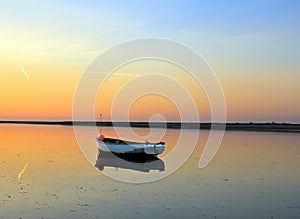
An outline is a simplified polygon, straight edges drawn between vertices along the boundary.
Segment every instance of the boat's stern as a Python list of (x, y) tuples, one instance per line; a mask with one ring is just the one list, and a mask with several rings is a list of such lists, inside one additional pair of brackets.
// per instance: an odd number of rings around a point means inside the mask
[(99, 149), (106, 152), (110, 152), (110, 150), (105, 143), (105, 142), (98, 137), (96, 139), (97, 145)]

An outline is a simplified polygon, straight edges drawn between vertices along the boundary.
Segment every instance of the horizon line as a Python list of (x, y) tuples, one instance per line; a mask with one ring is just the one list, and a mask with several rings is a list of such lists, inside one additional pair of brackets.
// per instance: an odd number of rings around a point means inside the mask
[(296, 125), (300, 125), (300, 122), (295, 122), (279, 121), (281, 122), (275, 121), (229, 121), (225, 122), (211, 121), (202, 121), (204, 122), (198, 121), (135, 121), (137, 120), (127, 121), (121, 120), (117, 121), (105, 120), (106, 121), (92, 120), (83, 120), (85, 119), (79, 120), (63, 120), (65, 119), (59, 120), (61, 119), (53, 120), (42, 120), (44, 119), (36, 120), (14, 120), (8, 119), (10, 120), (5, 120), (0, 119), (0, 123), (12, 123), (16, 122), (19, 123), (25, 122), (23, 123), (34, 123), (38, 122), (45, 123), (62, 123), (73, 122), (78, 123), (76, 122), (82, 123), (80, 122), (99, 123), (158, 123), (162, 124), (167, 123), (171, 123), (184, 124), (182, 123), (191, 124), (280, 124), (284, 124), (289, 125), (287, 124)]
[(208, 122), (203, 123), (199, 122), (137, 122), (131, 121), (127, 122), (121, 121), (114, 122), (108, 121), (74, 121), (70, 120), (62, 121), (18, 121), (0, 120), (0, 124), (30, 125), (34, 125), (71, 126), (81, 126), (112, 127), (149, 128), (172, 129), (183, 129), (204, 130), (243, 131), (266, 132), (281, 132), (296, 133), (300, 133), (300, 124), (291, 123), (287, 123), (263, 122), (265, 123), (245, 122), (242, 123), (240, 122), (216, 123)]

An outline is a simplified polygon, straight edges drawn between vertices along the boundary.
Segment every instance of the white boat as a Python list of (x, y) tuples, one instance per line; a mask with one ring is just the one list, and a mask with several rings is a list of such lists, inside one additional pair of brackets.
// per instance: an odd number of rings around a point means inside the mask
[(111, 138), (107, 138), (102, 135), (101, 136), (96, 138), (97, 146), (98, 144), (99, 149), (106, 152), (110, 152), (118, 154), (134, 154), (149, 155), (156, 156), (164, 152), (165, 146), (165, 142), (153, 143), (151, 143), (147, 141), (142, 143), (138, 142), (126, 141), (118, 139)]

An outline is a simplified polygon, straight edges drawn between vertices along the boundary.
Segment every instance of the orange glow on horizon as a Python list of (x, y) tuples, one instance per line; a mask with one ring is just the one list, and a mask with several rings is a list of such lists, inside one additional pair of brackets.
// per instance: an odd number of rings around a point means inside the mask
[[(72, 120), (72, 113), (73, 99), (77, 84), (84, 69), (63, 65), (53, 66), (46, 62), (45, 66), (40, 64), (33, 65), (23, 64), (31, 79), (30, 84), (20, 70), (21, 63), (9, 62), (0, 67), (2, 72), (0, 81), (1, 107), (0, 112), (1, 120)], [(221, 75), (220, 79), (226, 100), (228, 116), (228, 121), (295, 121), (296, 115), (299, 115), (299, 108), (300, 104), (297, 95), (299, 91), (296, 78), (292, 81), (282, 76), (275, 76), (271, 78), (254, 78), (250, 75), (246, 76), (240, 75), (232, 77)], [(103, 120), (111, 120), (111, 110), (114, 99), (120, 88), (130, 80), (134, 78), (134, 74), (150, 68), (149, 72), (155, 72), (155, 68), (149, 63), (143, 63), (133, 64), (119, 69), (116, 73), (127, 72), (122, 76), (118, 75), (110, 77), (100, 91), (97, 97), (95, 105), (95, 119), (98, 120), (99, 113), (103, 113)], [(192, 96), (196, 103), (202, 121), (210, 121), (210, 112), (209, 101), (201, 87), (182, 70), (162, 64), (158, 66), (163, 74), (170, 74), (178, 80)], [(157, 111), (151, 108), (159, 99), (153, 97), (150, 102), (151, 106), (149, 107), (148, 101), (144, 101), (135, 103), (130, 113), (130, 119), (135, 120), (148, 120), (153, 113), (164, 115), (167, 120), (175, 121), (178, 120), (178, 111), (173, 108), (168, 104)]]

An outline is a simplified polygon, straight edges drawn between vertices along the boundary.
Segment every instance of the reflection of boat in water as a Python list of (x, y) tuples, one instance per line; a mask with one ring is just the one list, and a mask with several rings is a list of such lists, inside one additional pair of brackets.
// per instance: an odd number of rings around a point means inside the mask
[(164, 171), (165, 170), (164, 163), (162, 160), (156, 157), (147, 155), (148, 154), (144, 154), (144, 156), (138, 156), (137, 158), (136, 154), (117, 154), (110, 152), (103, 151), (99, 149), (98, 150), (98, 155), (97, 160), (95, 165), (100, 171), (104, 170), (104, 167), (111, 167), (127, 169), (144, 172), (150, 172), (150, 170)]
[(137, 156), (147, 156), (145, 155), (155, 156), (162, 153), (164, 151), (165, 147), (165, 142), (153, 143), (151, 143), (147, 141), (142, 143), (136, 142), (126, 141), (118, 139), (104, 137), (104, 135), (100, 135), (100, 137), (97, 137), (96, 140), (98, 146), (100, 150), (108, 152), (112, 152), (118, 154), (134, 154)]

